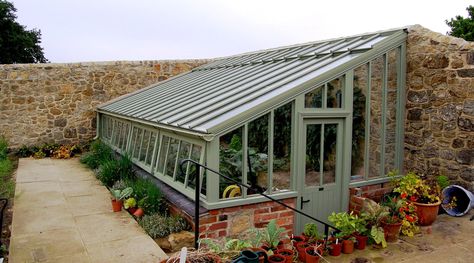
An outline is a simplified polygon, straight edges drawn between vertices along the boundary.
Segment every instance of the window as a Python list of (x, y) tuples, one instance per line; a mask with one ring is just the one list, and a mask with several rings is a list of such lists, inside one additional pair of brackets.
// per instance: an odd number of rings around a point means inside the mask
[(256, 195), (260, 192), (268, 194), (290, 190), (292, 186), (291, 167), (293, 102), (290, 102), (260, 117), (249, 122), (243, 126), (219, 137), (219, 147), (220, 151), (219, 164), (219, 172), (239, 182), (244, 182), (253, 188), (248, 190), (242, 189), (237, 185), (223, 178), (220, 178), (219, 186), (220, 199), (239, 198)]
[(368, 75), (369, 65), (365, 64), (354, 70), (353, 91), (353, 109), (352, 114), (353, 118), (352, 123), (352, 150), (351, 161), (352, 159), (351, 168), (351, 180), (353, 181), (365, 179), (366, 171), (365, 172), (366, 164), (365, 148), (367, 138), (366, 128), (371, 126), (366, 126), (367, 120), (367, 116), (366, 112), (368, 103), (367, 99), (368, 95), (368, 82), (369, 80)]
[(150, 167), (152, 162), (153, 152), (156, 141), (157, 135), (156, 131), (149, 128), (143, 128), (139, 126), (133, 126), (132, 130), (131, 139), (130, 149), (129, 151), (131, 155), (132, 159), (145, 166)]
[(320, 86), (305, 94), (305, 108), (343, 108), (343, 92), (345, 75), (340, 77), (332, 80), (323, 85)]

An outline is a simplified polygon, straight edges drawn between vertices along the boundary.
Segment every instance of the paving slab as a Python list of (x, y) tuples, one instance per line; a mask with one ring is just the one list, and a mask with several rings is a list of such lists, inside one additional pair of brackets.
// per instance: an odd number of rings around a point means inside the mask
[(158, 262), (168, 257), (159, 246), (143, 231), (129, 214), (123, 211), (117, 213), (111, 212), (110, 194), (106, 188), (96, 179), (92, 171), (81, 164), (78, 159), (61, 160), (24, 158), (19, 160), (16, 189), (14, 201), (12, 231), (9, 260), (13, 263), (20, 262), (73, 262), (77, 263), (114, 262)]

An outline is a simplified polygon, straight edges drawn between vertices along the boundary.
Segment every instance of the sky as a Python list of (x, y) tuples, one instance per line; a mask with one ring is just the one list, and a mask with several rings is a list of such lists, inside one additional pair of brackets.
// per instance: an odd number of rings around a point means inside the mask
[(184, 0), (10, 0), (17, 9), (17, 21), (29, 29), (36, 28), (42, 31), (42, 44), (46, 58), (53, 63), (123, 60), (150, 60), (214, 58), (281, 46), (353, 35), (418, 24), (444, 34), (449, 30), (444, 21), (458, 15), (467, 16), (466, 7), (473, 4), (472, 0), (325, 0)]

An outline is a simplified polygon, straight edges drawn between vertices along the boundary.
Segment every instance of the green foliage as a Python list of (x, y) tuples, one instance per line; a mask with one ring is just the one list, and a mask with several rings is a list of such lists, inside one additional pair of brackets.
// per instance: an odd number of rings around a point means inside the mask
[(359, 222), (360, 218), (359, 220), (358, 216), (353, 214), (352, 211), (349, 215), (347, 212), (343, 212), (337, 213), (333, 212), (328, 218), (329, 221), (334, 224), (335, 227), (341, 231), (340, 233), (344, 236), (348, 236), (353, 234), (353, 233), (357, 232), (359, 226), (360, 228)]
[(127, 186), (124, 180), (119, 180), (115, 182), (112, 187), (112, 190), (122, 190), (126, 188)]
[(405, 175), (398, 178), (394, 177), (397, 174), (396, 171), (391, 171), (388, 175), (392, 179), (391, 181), (394, 187), (393, 192), (398, 193), (402, 196), (402, 198), (408, 197), (412, 201), (423, 203), (437, 203), (440, 199), (440, 190), (439, 186), (435, 180), (424, 180), (419, 176), (413, 172), (410, 172)]
[(39, 150), (36, 149), (32, 149), (32, 147), (29, 147), (25, 145), (24, 145), (20, 147), (16, 153), (17, 156), (23, 158), (32, 156), (32, 155)]
[(129, 197), (133, 192), (133, 189), (130, 187), (128, 187), (122, 190), (112, 190), (111, 192), (115, 200), (124, 200), (124, 199)]
[(314, 223), (309, 223), (305, 224), (303, 233), (306, 236), (311, 240), (316, 241), (323, 238), (322, 237), (322, 236), (318, 231), (317, 225)]
[(134, 180), (126, 180), (125, 184), (133, 189), (134, 194), (132, 195), (140, 202), (139, 205), (142, 209), (143, 208), (146, 214), (151, 214), (161, 212), (163, 212), (162, 193), (160, 190), (152, 181), (141, 178), (137, 178)]
[(124, 203), (124, 208), (127, 209), (136, 207), (137, 203), (135, 198), (131, 197), (131, 198), (126, 199)]
[(383, 248), (387, 247), (387, 243), (385, 239), (384, 230), (380, 227), (374, 225), (371, 229), (370, 236), (374, 241), (377, 244), (381, 244)]
[(464, 18), (463, 16), (459, 15), (458, 14), (455, 18), (451, 18), (449, 21), (445, 19), (445, 23), (451, 28), (451, 31), (447, 32), (447, 34), (453, 36), (462, 38), (468, 41), (474, 41), (474, 6), (470, 5), (466, 9), (468, 12), (468, 17)]
[(149, 215), (146, 215), (139, 221), (139, 225), (143, 228), (148, 235), (153, 238), (161, 238), (167, 236), (172, 233), (180, 232), (180, 231), (189, 229), (189, 225), (184, 218), (176, 216), (163, 216), (159, 214), (153, 214)]
[(285, 228), (282, 228), (277, 225), (275, 219), (271, 219), (273, 220), (270, 220), (265, 229), (261, 230), (262, 237), (262, 241), (273, 250), (276, 249), (278, 244), (281, 240), (287, 236), (283, 233), (285, 232)]
[(356, 172), (361, 166), (363, 164), (364, 158), (360, 158), (360, 156), (364, 156), (364, 147), (361, 147), (365, 139), (365, 117), (364, 119), (366, 108), (366, 98), (362, 91), (359, 87), (355, 86), (353, 93), (353, 112), (352, 143), (352, 174), (356, 174)]
[(437, 182), (440, 188), (443, 189), (449, 186), (450, 184), (449, 178), (448, 177), (443, 175), (440, 175), (436, 177)]
[(36, 29), (27, 30), (26, 27), (20, 24), (16, 20), (16, 9), (11, 2), (0, 0), (0, 64), (29, 63), (44, 63), (48, 62), (44, 56), (43, 49), (40, 45), (41, 41), (41, 31)]
[(229, 148), (233, 150), (238, 151), (242, 149), (242, 142), (240, 136), (239, 136), (236, 134), (235, 133), (232, 137), (229, 147)]
[(15, 186), (14, 181), (11, 177), (13, 170), (13, 165), (11, 161), (7, 158), (3, 159), (0, 159), (0, 197), (7, 198), (12, 198), (14, 193)]
[(103, 143), (99, 140), (96, 140), (91, 143), (90, 147), (89, 152), (82, 155), (80, 159), (81, 163), (83, 163), (90, 167), (92, 169), (96, 169), (98, 168), (100, 164), (104, 163), (108, 160), (114, 159), (113, 158), (113, 153), (112, 149)]
[(40, 151), (35, 152), (33, 156), (33, 157), (37, 159), (41, 159), (47, 157), (45, 153), (44, 152), (40, 150)]
[(8, 143), (6, 139), (2, 136), (0, 136), (0, 160), (2, 160), (7, 158), (8, 150)]
[(112, 187), (114, 183), (120, 179), (121, 179), (120, 175), (119, 166), (119, 161), (114, 159), (112, 159), (106, 161), (100, 165), (96, 175), (97, 177), (105, 186)]
[(226, 240), (224, 243), (220, 242), (216, 242), (215, 240), (208, 238), (204, 238), (206, 239), (200, 239), (200, 244), (203, 244), (207, 246), (207, 247), (211, 252), (218, 253), (226, 252), (239, 251), (239, 252), (244, 249), (252, 247), (251, 243), (247, 240), (226, 238)]

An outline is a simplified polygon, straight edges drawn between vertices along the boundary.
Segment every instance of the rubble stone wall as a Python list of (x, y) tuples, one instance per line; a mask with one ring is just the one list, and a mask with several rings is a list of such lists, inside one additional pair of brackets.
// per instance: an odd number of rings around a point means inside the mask
[(442, 174), (448, 176), (451, 182), (462, 186), (474, 192), (474, 42), (468, 42), (461, 39), (443, 35), (431, 31), (420, 26), (414, 26), (409, 29), (407, 44), (407, 71), (405, 135), (405, 171), (414, 171), (430, 176)]
[(195, 67), (208, 62), (208, 60), (179, 60), (175, 61), (124, 61), (89, 63), (50, 64), (24, 64), (0, 65), (0, 136), (4, 135), (13, 149), (26, 145), (30, 146), (45, 143), (59, 143), (63, 144), (76, 143), (88, 140), (95, 136), (96, 124), (95, 110), (96, 106), (117, 97), (137, 90), (179, 74), (190, 70)]

